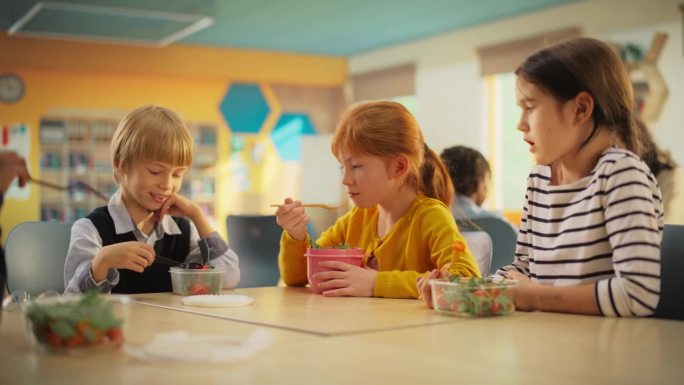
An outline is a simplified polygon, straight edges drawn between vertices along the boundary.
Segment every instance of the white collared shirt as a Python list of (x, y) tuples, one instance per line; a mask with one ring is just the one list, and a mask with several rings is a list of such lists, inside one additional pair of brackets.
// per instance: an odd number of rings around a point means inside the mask
[[(97, 288), (103, 292), (110, 292), (119, 282), (119, 271), (113, 268), (109, 270), (106, 279), (97, 282), (93, 279), (91, 271), (92, 261), (103, 246), (99, 232), (90, 219), (83, 218), (76, 221), (72, 226), (70, 243), (64, 270), (66, 294), (73, 294), (80, 293), (93, 288)], [(226, 269), (223, 279), (223, 288), (233, 288), (239, 283), (240, 275), (238, 263), (238, 257), (228, 246), (218, 233), (214, 231), (206, 238), (200, 239), (196, 226), (190, 220), (190, 250), (184, 262), (201, 262), (208, 259), (214, 267)], [(133, 233), (137, 241), (145, 243), (152, 246), (165, 235), (176, 235), (181, 234), (180, 229), (171, 216), (165, 215), (149, 236), (145, 234), (136, 227), (121, 198), (120, 191), (116, 191), (110, 199), (107, 206), (108, 211), (112, 218), (116, 234)]]

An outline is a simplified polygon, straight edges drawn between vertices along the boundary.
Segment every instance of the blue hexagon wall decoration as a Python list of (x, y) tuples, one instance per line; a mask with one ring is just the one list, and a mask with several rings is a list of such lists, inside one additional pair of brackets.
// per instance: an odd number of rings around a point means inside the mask
[(237, 133), (248, 133), (255, 134), (259, 132), (262, 125), (270, 112), (269, 106), (258, 84), (236, 83), (230, 86), (220, 105), (220, 110), (231, 131)]
[(283, 113), (280, 117), (276, 125), (270, 135), (271, 140), (276, 148), (281, 158), (286, 161), (299, 161), (301, 158), (301, 136), (315, 134), (316, 132), (307, 114)]

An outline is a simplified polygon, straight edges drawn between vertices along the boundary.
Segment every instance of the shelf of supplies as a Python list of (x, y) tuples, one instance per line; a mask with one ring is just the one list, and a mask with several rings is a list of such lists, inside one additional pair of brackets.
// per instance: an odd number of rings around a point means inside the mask
[[(41, 178), (60, 184), (64, 184), (76, 181), (87, 183), (107, 195), (111, 195), (117, 188), (109, 158), (110, 140), (118, 125), (118, 121), (100, 117), (89, 117), (69, 116), (67, 117), (46, 117), (41, 119), (40, 128), (41, 152)], [(105, 205), (106, 201), (81, 191), (71, 192), (59, 192), (42, 188), (40, 192), (41, 198), (41, 219), (46, 220), (62, 220), (73, 221), (88, 214), (94, 208)], [(188, 126), (196, 140), (195, 163), (188, 171), (183, 184), (201, 186), (199, 192), (213, 190), (215, 174), (203, 171), (199, 166), (208, 163), (214, 163), (218, 157), (216, 141), (218, 129), (214, 124), (188, 122)], [(204, 209), (212, 214), (215, 200), (213, 195), (203, 194), (194, 199), (191, 189), (183, 190)]]

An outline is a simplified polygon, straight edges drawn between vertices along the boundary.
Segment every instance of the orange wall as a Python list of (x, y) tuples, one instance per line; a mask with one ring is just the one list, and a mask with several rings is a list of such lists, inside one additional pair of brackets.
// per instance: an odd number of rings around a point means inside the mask
[[(341, 58), (187, 46), (177, 45), (161, 49), (85, 43), (79, 43), (0, 36), (0, 73), (10, 71), (18, 73), (25, 83), (25, 95), (17, 104), (0, 104), (0, 124), (27, 123), (31, 131), (31, 150), (29, 164), (33, 174), (39, 176), (39, 119), (59, 109), (91, 111), (100, 112), (110, 110), (126, 112), (145, 103), (158, 103), (179, 112), (186, 121), (213, 122), (219, 127), (219, 158), (227, 157), (229, 134), (218, 107), (231, 81), (331, 86), (341, 85), (346, 81), (347, 61)], [(10, 229), (20, 222), (39, 219), (39, 190), (34, 187), (28, 200), (7, 200), (0, 214), (0, 224), (3, 229), (3, 241)], [(227, 204), (218, 199), (216, 208), (217, 218), (225, 217), (219, 214), (227, 211)], [(217, 183), (216, 196), (226, 196), (226, 183)]]

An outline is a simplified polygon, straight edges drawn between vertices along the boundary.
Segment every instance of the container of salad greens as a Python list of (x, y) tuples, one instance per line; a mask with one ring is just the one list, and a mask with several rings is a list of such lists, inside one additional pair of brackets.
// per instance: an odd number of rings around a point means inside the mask
[(25, 319), (28, 338), (40, 351), (49, 352), (62, 352), (67, 353), (97, 349), (106, 349), (117, 348), (123, 345), (125, 340), (125, 325), (130, 313), (131, 298), (123, 295), (105, 295), (92, 291), (82, 295), (68, 296), (57, 296), (33, 299), (24, 303), (22, 307)]
[(512, 313), (515, 309), (513, 302), (509, 296), (510, 288), (517, 285), (517, 281), (509, 280), (496, 280), (492, 278), (482, 278), (453, 276), (448, 278), (433, 279), (428, 282), (431, 286), (433, 306), (439, 313), (458, 316), (491, 316), (506, 315)]

